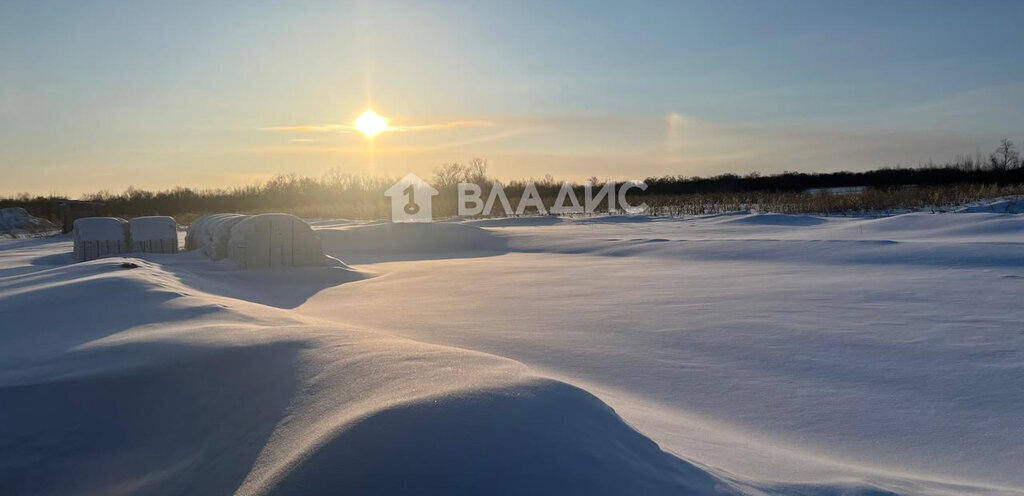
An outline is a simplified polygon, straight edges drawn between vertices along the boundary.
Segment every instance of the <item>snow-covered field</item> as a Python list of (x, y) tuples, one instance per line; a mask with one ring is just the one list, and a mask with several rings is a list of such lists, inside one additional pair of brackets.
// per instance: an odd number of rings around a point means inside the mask
[(69, 264), (70, 239), (0, 240), (0, 494), (538, 494), (1024, 494), (1024, 215), (981, 213), (907, 214), (877, 219), (738, 214), (680, 220), (625, 217), (568, 220), (545, 218), (414, 224), (315, 223), (327, 253), (348, 263), (342, 267), (241, 271), (193, 252), (132, 257), (138, 268), (122, 268), (124, 257)]

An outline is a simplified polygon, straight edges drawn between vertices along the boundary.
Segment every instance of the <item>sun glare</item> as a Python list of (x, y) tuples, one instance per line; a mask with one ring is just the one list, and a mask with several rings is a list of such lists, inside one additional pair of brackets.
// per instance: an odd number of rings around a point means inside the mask
[(387, 119), (381, 116), (371, 109), (368, 109), (357, 118), (354, 122), (354, 127), (360, 132), (369, 138), (373, 138), (378, 134), (388, 129)]

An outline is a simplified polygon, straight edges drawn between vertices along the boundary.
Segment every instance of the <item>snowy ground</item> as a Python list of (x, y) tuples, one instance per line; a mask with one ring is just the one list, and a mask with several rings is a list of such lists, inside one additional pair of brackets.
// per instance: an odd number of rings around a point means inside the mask
[(193, 253), (132, 258), (140, 268), (122, 269), (123, 257), (69, 265), (67, 238), (0, 241), (0, 488), (4, 494), (359, 493), (576, 494), (1023, 494), (1024, 485), (1024, 216), (981, 212), (860, 219), (773, 215), (726, 215), (685, 220), (616, 217), (569, 221), (551, 218), (406, 225), (318, 222), (325, 249), (350, 267), (241, 272)]

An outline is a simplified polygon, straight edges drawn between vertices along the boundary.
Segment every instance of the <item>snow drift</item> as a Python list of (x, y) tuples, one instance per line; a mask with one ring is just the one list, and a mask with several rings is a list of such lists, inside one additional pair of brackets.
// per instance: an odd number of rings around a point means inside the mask
[[(1019, 323), (1024, 315), (1017, 302), (1024, 273), (1024, 219), (1006, 214), (909, 214), (877, 219), (744, 214), (680, 219), (615, 219), (610, 222), (566, 219), (556, 224), (530, 227), (528, 219), (488, 228), (482, 234), (501, 243), (500, 256), (472, 258), (453, 254), (418, 263), (415, 247), (395, 257), (366, 255), (357, 260), (376, 265), (386, 276), (343, 289), (326, 288), (296, 310), (318, 318), (383, 329), (400, 336), (509, 357), (556, 378), (587, 388), (664, 448), (742, 482), (754, 494), (1021, 494), (1024, 484), (1015, 463), (1024, 456), (1020, 352), (1024, 347)], [(358, 245), (376, 226), (346, 228), (347, 246)], [(426, 224), (439, 229), (384, 246), (408, 246), (418, 238), (429, 240), (452, 227)]]
[[(395, 494), (564, 493), (617, 494), (630, 489), (656, 494), (731, 492), (727, 484), (699, 468), (665, 452), (631, 428), (597, 398), (577, 388), (535, 376), (520, 364), (494, 356), (341, 327), (325, 327), (284, 311), (201, 293), (172, 277), (157, 263), (135, 258), (136, 269), (121, 269), (122, 259), (108, 258), (6, 278), (0, 309), (13, 325), (4, 327), (0, 352), (0, 486), (9, 494), (209, 493), (214, 494)], [(94, 311), (112, 292), (118, 294), (121, 312)], [(39, 306), (66, 301), (63, 312), (39, 315)]]
[(980, 203), (961, 208), (956, 212), (963, 213), (995, 213), (1018, 214), (1024, 213), (1024, 200), (1020, 199), (1009, 199), (1000, 201)]
[(5, 494), (211, 493), (244, 495), (306, 493), (605, 494), (1024, 494), (1022, 413), (1024, 405), (1020, 291), (1024, 275), (1024, 218), (1001, 213), (911, 214), (879, 219), (762, 216), (747, 213), (680, 220), (651, 218), (569, 219), (537, 226), (528, 221), (497, 223), (487, 228), (460, 223), (401, 225), (319, 221), (324, 250), (363, 265), (236, 271), (197, 252), (114, 257), (68, 265), (69, 239), (0, 240), (0, 486)]
[(317, 231), (326, 253), (349, 263), (365, 263), (387, 261), (473, 257), (501, 254), (507, 251), (505, 238), (473, 225), (454, 223), (371, 223), (332, 229), (322, 229)]
[(31, 216), (25, 209), (18, 207), (0, 208), (0, 234), (5, 234), (14, 237), (28, 236), (52, 231), (57, 228), (48, 220)]

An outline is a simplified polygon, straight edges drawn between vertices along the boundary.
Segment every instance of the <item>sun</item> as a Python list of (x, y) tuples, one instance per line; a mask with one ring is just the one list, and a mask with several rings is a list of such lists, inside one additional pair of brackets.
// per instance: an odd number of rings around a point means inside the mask
[(369, 138), (372, 138), (389, 128), (387, 118), (381, 116), (371, 109), (368, 109), (356, 119), (353, 124), (355, 128)]

